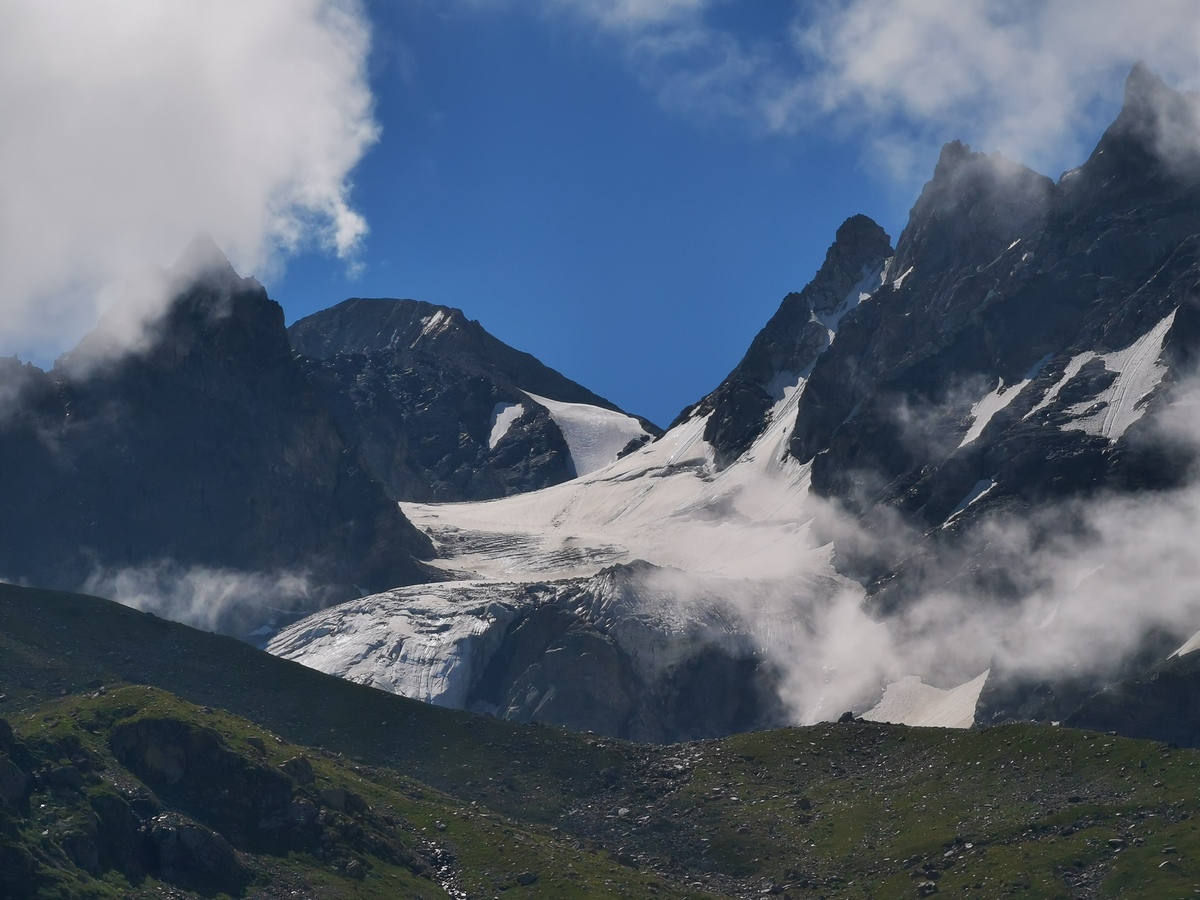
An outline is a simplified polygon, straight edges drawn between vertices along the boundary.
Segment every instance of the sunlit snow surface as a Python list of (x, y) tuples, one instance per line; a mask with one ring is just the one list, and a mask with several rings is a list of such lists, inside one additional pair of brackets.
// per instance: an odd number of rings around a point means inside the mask
[[(1008, 386), (1001, 380), (997, 387), (974, 404), (970, 412), (971, 425), (959, 444), (960, 449), (977, 440), (995, 416), (1009, 406), (1037, 376), (1045, 365), (1051, 358), (1053, 354), (1048, 354), (1033, 366), (1020, 382)], [(1047, 399), (1043, 404), (1051, 402)]]
[(861, 717), (867, 720), (923, 727), (968, 728), (974, 724), (975, 713), (979, 698), (991, 670), (987, 670), (969, 682), (949, 690), (942, 690), (926, 684), (917, 676), (909, 676), (888, 685), (880, 702)]
[(1115, 441), (1121, 437), (1129, 427), (1141, 417), (1145, 411), (1144, 402), (1148, 396), (1162, 381), (1168, 368), (1160, 360), (1164, 340), (1176, 316), (1174, 311), (1128, 348), (1099, 356), (1107, 370), (1118, 375), (1112, 384), (1096, 398), (1071, 407), (1068, 412), (1078, 417), (1071, 428), (1103, 436)]
[(613, 462), (632, 441), (650, 437), (638, 420), (622, 413), (586, 404), (561, 402), (525, 392), (531, 399), (547, 409), (566, 440), (576, 474), (582, 476), (596, 471)]
[(488, 445), (490, 449), (494, 449), (497, 444), (507, 433), (513, 424), (523, 415), (525, 410), (523, 405), (502, 402), (496, 404), (492, 413)]
[(1196, 632), (1191, 638), (1172, 653), (1169, 658), (1181, 657), (1200, 649), (1200, 632)]
[(608, 565), (640, 559), (693, 572), (739, 577), (780, 578), (798, 570), (830, 572), (828, 547), (814, 547), (809, 531), (810, 519), (804, 512), (811, 471), (785, 452), (801, 385), (797, 382), (785, 390), (766, 432), (739, 462), (718, 473), (710, 446), (702, 439), (706, 420), (700, 417), (679, 425), (657, 441), (600, 470), (548, 489), (493, 501), (450, 504), (402, 503), (404, 514), (434, 539), (445, 558), (434, 563), (458, 574), (503, 581), (537, 581), (552, 577), (588, 577)]
[(980, 479), (952, 511), (941, 526), (944, 530), (950, 526), (963, 515), (970, 506), (982, 499), (997, 485), (994, 478)]
[(1173, 311), (1128, 348), (1102, 355), (1089, 351), (1072, 358), (1055, 384), (1051, 386), (1041, 400), (1024, 418), (1031, 418), (1054, 402), (1062, 390), (1090, 362), (1099, 358), (1106, 370), (1117, 375), (1112, 383), (1097, 396), (1071, 406), (1067, 412), (1074, 420), (1065, 428), (1102, 436), (1112, 441), (1118, 440), (1130, 426), (1139, 420), (1145, 412), (1145, 402), (1166, 374), (1167, 368), (1160, 359), (1165, 338), (1177, 314)]

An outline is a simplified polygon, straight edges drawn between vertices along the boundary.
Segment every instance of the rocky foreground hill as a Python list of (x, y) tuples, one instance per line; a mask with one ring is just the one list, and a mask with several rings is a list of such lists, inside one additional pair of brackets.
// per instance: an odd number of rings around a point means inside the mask
[(95, 598), (0, 586), (0, 894), (6, 897), (574, 897), (885, 897), (1025, 895), (1047, 897), (1184, 897), (1200, 884), (1196, 751), (1051, 725), (1019, 724), (964, 732), (851, 722), (762, 732), (672, 746), (634, 744), (543, 726), (521, 726), (419, 703), (270, 657), (238, 641), (187, 628)]

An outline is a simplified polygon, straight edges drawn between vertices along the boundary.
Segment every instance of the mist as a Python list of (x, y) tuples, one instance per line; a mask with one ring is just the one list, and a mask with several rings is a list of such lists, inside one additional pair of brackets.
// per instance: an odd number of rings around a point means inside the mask
[(867, 139), (866, 161), (907, 190), (919, 183), (943, 143), (956, 139), (1003, 153), (1053, 175), (1065, 170), (1088, 149), (1115, 112), (1111, 104), (1132, 64), (1141, 58), (1170, 82), (1189, 90), (1200, 87), (1200, 21), (1190, 0), (1156, 0), (1151, 10), (1115, 0), (1050, 0), (1034, 4), (1020, 2), (962, 3), (951, 0), (835, 0), (791, 5), (780, 13), (786, 25), (770, 35), (739, 33), (723, 21), (718, 0), (543, 0), (542, 7), (598, 31), (623, 49), (629, 69), (668, 109), (689, 117), (739, 119), (753, 132), (766, 135), (818, 129)]
[(82, 587), (83, 592), (105, 597), (130, 607), (197, 628), (249, 639), (253, 631), (266, 625), (286, 623), (315, 608), (315, 590), (304, 572), (249, 572), (216, 567), (198, 566), (185, 567), (171, 561), (160, 562), (134, 567), (96, 567)]
[[(844, 711), (864, 712), (877, 702), (885, 685), (915, 674), (931, 686), (949, 690), (991, 669), (994, 678), (1048, 680), (1067, 678), (1099, 688), (1120, 676), (1131, 658), (1162, 660), (1200, 630), (1200, 483), (1192, 477), (1183, 487), (1168, 491), (1113, 492), (1042, 505), (1020, 513), (994, 513), (980, 519), (959, 541), (942, 543), (906, 574), (910, 597), (895, 609), (879, 610), (854, 583), (813, 608), (811, 624), (784, 642), (764, 642), (763, 649), (785, 672), (784, 700), (798, 723), (834, 718)], [(890, 511), (871, 529), (839, 504), (809, 496), (806, 511), (815, 514), (821, 533), (852, 555), (902, 559), (928, 538)], [(1200, 406), (1200, 387), (1193, 382), (1177, 387), (1175, 401), (1157, 411), (1142, 439), (1200, 452), (1200, 433), (1194, 413)], [(979, 571), (990, 568), (1001, 574), (1002, 584), (990, 587)], [(746, 608), (747, 622), (765, 622), (759, 611)], [(770, 627), (754, 624), (755, 632), (769, 633)]]
[(199, 231), (210, 234), (242, 272), (270, 274), (301, 248), (320, 248), (353, 266), (368, 226), (352, 206), (350, 173), (378, 135), (365, 70), (370, 30), (356, 0), (266, 0), (249, 4), (224, 0), (68, 2), (5, 4), (0, 10), (0, 170), (0, 352), (43, 362), (73, 345), (120, 295), (141, 291), (143, 306), (150, 310), (166, 301), (164, 291), (147, 293), (146, 265), (170, 265)]

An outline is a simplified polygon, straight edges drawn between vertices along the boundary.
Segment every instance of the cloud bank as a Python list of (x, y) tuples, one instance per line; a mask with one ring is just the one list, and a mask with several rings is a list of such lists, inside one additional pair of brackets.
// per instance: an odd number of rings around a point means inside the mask
[[(891, 614), (875, 615), (859, 591), (846, 591), (815, 612), (811, 626), (782, 647), (768, 648), (786, 675), (784, 698), (799, 722), (835, 717), (846, 709), (865, 710), (877, 700), (883, 685), (913, 674), (944, 690), (966, 682), (988, 669), (1000, 684), (1062, 679), (1095, 688), (1121, 677), (1130, 661), (1157, 662), (1200, 631), (1200, 559), (1194, 551), (1200, 530), (1200, 481), (1194, 471), (1185, 486), (1168, 491), (1112, 492), (1047, 505), (1018, 516), (999, 514), (981, 522), (958, 544), (946, 548), (910, 572), (913, 599)], [(1179, 384), (1170, 405), (1158, 410), (1148, 438), (1200, 458), (1200, 384), (1193, 378)], [(868, 531), (834, 504), (809, 497), (830, 537), (861, 552), (878, 545), (883, 556), (895, 558), (898, 546), (915, 546), (922, 537), (896, 520), (889, 528)], [(989, 590), (987, 578), (974, 578), (982, 569), (1004, 573), (1003, 583)]]
[[(1200, 86), (1200, 19), (1191, 0), (1155, 0), (1151, 8), (1114, 0), (969, 0), (827, 0), (792, 4), (792, 15), (781, 28), (746, 27), (726, 0), (542, 0), (555, 13), (567, 12), (621, 41), (633, 69), (668, 107), (691, 112), (741, 116), (764, 133), (832, 126), (857, 133), (871, 148), (872, 161), (886, 165), (891, 175), (910, 180), (927, 172), (933, 148), (956, 137), (1024, 161), (1053, 174), (1076, 163), (1112, 113), (1111, 103), (1132, 63), (1141, 58), (1171, 83), (1193, 88)], [(749, 4), (741, 10), (750, 21), (755, 15)]]
[(352, 263), (367, 226), (351, 205), (349, 174), (378, 134), (365, 72), (370, 32), (356, 0), (182, 0), (178, 2), (65, 0), (53, 3), (17, 3), (0, 5), (0, 292), (0, 351), (45, 356), (65, 348), (93, 323), (130, 271), (150, 263), (169, 264), (199, 230), (209, 232), (244, 272), (262, 272), (302, 246), (318, 245)]
[(289, 621), (319, 605), (306, 573), (284, 572), (267, 573), (249, 572), (202, 566), (184, 567), (169, 561), (144, 566), (112, 569), (98, 568), (92, 572), (83, 588), (84, 592), (108, 598), (133, 608), (202, 629), (243, 637), (266, 622)]

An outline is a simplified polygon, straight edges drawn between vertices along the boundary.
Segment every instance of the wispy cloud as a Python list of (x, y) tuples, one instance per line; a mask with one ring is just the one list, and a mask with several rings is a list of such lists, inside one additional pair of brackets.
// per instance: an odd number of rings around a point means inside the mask
[(55, 352), (89, 326), (115, 285), (132, 267), (170, 262), (200, 229), (209, 232), (245, 271), (260, 271), (301, 246), (316, 243), (351, 262), (367, 226), (351, 204), (349, 174), (378, 133), (364, 70), (370, 30), (355, 0), (188, 0), (167, 4), (146, 0), (119, 2), (68, 2), (4, 4), (0, 9), (0, 306), (0, 350)]
[(84, 592), (106, 597), (131, 607), (200, 628), (242, 637), (265, 624), (293, 619), (302, 611), (311, 611), (317, 604), (307, 574), (290, 572), (260, 573), (200, 566), (184, 567), (169, 561), (137, 567), (105, 569), (99, 568), (92, 572), (83, 588)]
[(774, 35), (738, 27), (737, 9), (721, 0), (542, 0), (552, 10), (568, 10), (624, 42), (630, 64), (669, 108), (738, 117), (769, 133), (833, 127), (860, 134), (872, 157), (900, 179), (926, 175), (932, 151), (955, 137), (1024, 161), (1053, 174), (1078, 161), (1120, 92), (1121, 81), (1133, 62), (1142, 58), (1174, 84), (1200, 86), (1200, 19), (1191, 0), (1156, 0), (1151, 10), (1117, 0), (970, 0), (832, 0), (794, 4), (790, 24)]

